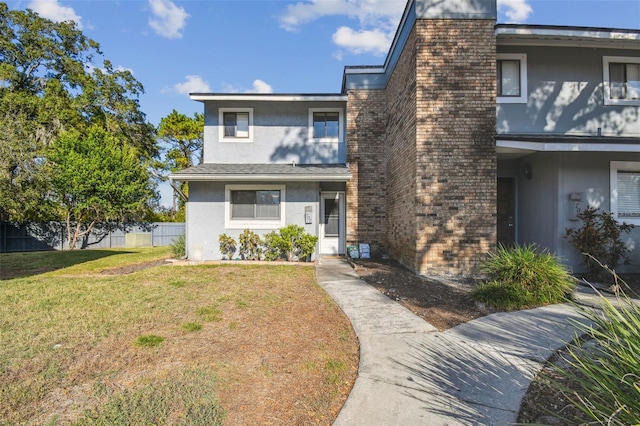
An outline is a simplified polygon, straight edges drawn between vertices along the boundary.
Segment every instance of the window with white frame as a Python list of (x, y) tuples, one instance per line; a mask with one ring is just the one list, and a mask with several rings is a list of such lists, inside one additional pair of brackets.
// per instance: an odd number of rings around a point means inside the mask
[(496, 65), (497, 103), (527, 103), (527, 58), (526, 54), (498, 54)]
[(311, 139), (315, 141), (338, 142), (342, 141), (343, 121), (343, 113), (342, 109), (324, 108), (315, 108), (309, 110), (309, 132)]
[(611, 162), (611, 209), (617, 219), (631, 223), (640, 224), (640, 162), (614, 162)]
[(285, 185), (226, 185), (225, 190), (225, 228), (276, 228), (284, 226)]
[(603, 68), (605, 99), (605, 104), (611, 105), (616, 104), (631, 104), (635, 105), (640, 104), (640, 57), (621, 57), (605, 56), (603, 59)]
[(223, 142), (253, 142), (253, 108), (219, 108), (219, 140)]

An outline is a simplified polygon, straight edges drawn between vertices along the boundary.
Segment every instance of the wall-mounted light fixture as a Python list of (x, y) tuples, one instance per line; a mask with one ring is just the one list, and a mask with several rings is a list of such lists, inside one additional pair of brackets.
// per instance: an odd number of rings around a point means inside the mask
[(532, 179), (532, 168), (530, 164), (525, 164), (523, 171), (523, 174), (525, 178), (529, 180)]

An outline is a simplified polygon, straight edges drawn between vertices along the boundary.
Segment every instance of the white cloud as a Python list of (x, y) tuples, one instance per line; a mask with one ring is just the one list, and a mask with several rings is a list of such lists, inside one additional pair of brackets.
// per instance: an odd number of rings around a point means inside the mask
[(365, 30), (355, 31), (348, 27), (342, 26), (333, 34), (332, 39), (335, 44), (350, 51), (351, 52), (357, 54), (369, 53), (377, 55), (385, 55), (392, 41), (392, 34), (377, 29), (371, 30)]
[(28, 5), (28, 8), (39, 14), (41, 17), (49, 19), (55, 22), (74, 21), (79, 29), (82, 29), (81, 17), (77, 15), (72, 7), (63, 6), (56, 0), (31, 0)]
[(153, 17), (149, 19), (149, 26), (159, 35), (168, 38), (181, 38), (183, 30), (186, 24), (186, 20), (190, 15), (181, 7), (176, 6), (171, 0), (148, 0)]
[(529, 16), (533, 11), (532, 7), (528, 4), (527, 0), (498, 0), (497, 3), (499, 11), (504, 13), (507, 19), (507, 23), (522, 23), (526, 21)]
[[(359, 27), (342, 26), (336, 30), (332, 37), (333, 42), (338, 46), (353, 54), (361, 54), (366, 53), (378, 55), (384, 55), (389, 48), (405, 6), (406, 0), (311, 0), (307, 2), (300, 2), (287, 6), (286, 13), (280, 17), (280, 26), (288, 31), (298, 31), (302, 25), (327, 16), (345, 16), (359, 21)], [(340, 60), (343, 56), (343, 51), (334, 53), (334, 57)]]
[(172, 89), (176, 92), (180, 94), (199, 93), (207, 93), (211, 92), (211, 90), (208, 83), (199, 76), (195, 75), (188, 75), (185, 82), (175, 84)]
[(256, 79), (253, 83), (253, 89), (246, 90), (245, 93), (273, 93), (273, 89), (272, 86), (262, 80), (258, 79)]

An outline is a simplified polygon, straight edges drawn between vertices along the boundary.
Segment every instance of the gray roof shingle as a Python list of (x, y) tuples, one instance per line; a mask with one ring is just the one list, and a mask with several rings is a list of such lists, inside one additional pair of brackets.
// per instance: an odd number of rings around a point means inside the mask
[(174, 180), (187, 181), (207, 180), (216, 181), (239, 180), (282, 181), (290, 180), (303, 181), (349, 181), (352, 176), (347, 165), (342, 164), (228, 164), (207, 163), (181, 170), (171, 174), (170, 178)]

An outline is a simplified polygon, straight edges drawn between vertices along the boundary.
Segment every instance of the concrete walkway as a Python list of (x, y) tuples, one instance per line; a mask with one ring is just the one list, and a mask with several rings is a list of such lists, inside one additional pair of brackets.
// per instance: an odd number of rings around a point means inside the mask
[(338, 258), (321, 258), (317, 267), (317, 280), (349, 318), (360, 342), (360, 362), (357, 380), (334, 425), (507, 425), (515, 423), (521, 401), (531, 381), (551, 354), (573, 339), (575, 331), (567, 320), (586, 321), (568, 305), (556, 305), (524, 311), (489, 315), (442, 332), (358, 278), (346, 260)]

